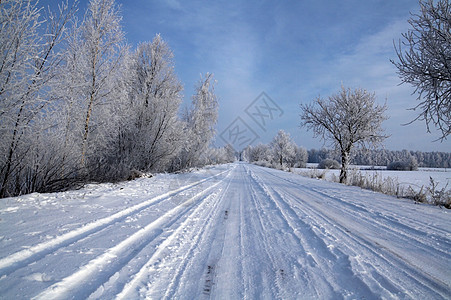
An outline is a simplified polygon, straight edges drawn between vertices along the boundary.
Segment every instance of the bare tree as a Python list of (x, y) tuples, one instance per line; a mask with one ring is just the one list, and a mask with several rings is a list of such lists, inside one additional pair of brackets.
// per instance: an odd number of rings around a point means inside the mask
[(383, 134), (383, 130), (381, 126), (382, 122), (388, 118), (384, 114), (387, 108), (386, 105), (381, 106), (375, 104), (375, 94), (361, 89), (352, 90), (343, 88), (340, 92), (331, 96), (327, 101), (318, 97), (312, 104), (301, 104), (301, 126), (306, 126), (308, 130), (313, 130), (314, 135), (320, 137), (325, 141), (330, 140), (335, 147), (341, 154), (341, 162), (340, 183), (346, 183), (347, 177), (347, 171), (350, 160), (350, 155), (354, 146), (374, 146), (382, 142), (387, 136)]
[(420, 14), (413, 14), (408, 22), (412, 27), (408, 32), (402, 34), (403, 40), (395, 47), (399, 61), (391, 61), (398, 69), (398, 73), (403, 83), (408, 83), (414, 86), (420, 102), (413, 110), (418, 109), (421, 113), (411, 122), (424, 119), (429, 133), (431, 123), (441, 131), (441, 140), (445, 139), (450, 134), (451, 114), (451, 7), (449, 0), (442, 0), (436, 1), (434, 6), (434, 0), (420, 1)]

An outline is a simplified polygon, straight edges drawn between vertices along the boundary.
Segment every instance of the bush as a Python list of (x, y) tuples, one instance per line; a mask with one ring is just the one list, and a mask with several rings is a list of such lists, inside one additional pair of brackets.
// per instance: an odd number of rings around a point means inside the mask
[(406, 171), (413, 171), (418, 169), (418, 164), (414, 162), (416, 161), (411, 160), (409, 161), (398, 161), (392, 162), (387, 165), (387, 170)]
[(298, 162), (294, 163), (293, 167), (298, 168), (306, 168), (306, 162), (304, 161), (296, 161)]
[(400, 161), (394, 161), (396, 162), (392, 162), (387, 165), (387, 170), (405, 171), (408, 171), (409, 169), (408, 164), (406, 162)]
[(323, 159), (318, 165), (318, 169), (338, 169), (340, 168), (340, 164), (335, 160), (329, 159)]
[(322, 171), (320, 171), (316, 169), (312, 169), (310, 170), (301, 172), (300, 174), (305, 177), (307, 177), (317, 179), (322, 179), (322, 180), (326, 178), (326, 170)]

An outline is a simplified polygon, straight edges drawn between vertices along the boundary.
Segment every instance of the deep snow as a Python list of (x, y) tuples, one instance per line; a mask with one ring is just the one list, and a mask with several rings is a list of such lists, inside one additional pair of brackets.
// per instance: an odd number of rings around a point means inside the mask
[(126, 183), (90, 185), (81, 190), (49, 194), (35, 194), (0, 200), (0, 299), (62, 299), (79, 298), (126, 299), (143, 298), (292, 299), (296, 298), (347, 299), (397, 298), (406, 299), (451, 299), (451, 219), (449, 210), (395, 198), (360, 189), (242, 163), (235, 163), (184, 174), (163, 174)]

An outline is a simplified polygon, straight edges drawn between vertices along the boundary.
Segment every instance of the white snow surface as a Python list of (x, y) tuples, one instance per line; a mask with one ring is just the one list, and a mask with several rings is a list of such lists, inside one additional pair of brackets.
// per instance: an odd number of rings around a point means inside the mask
[(451, 216), (449, 210), (392, 197), (353, 187), (308, 178), (293, 174), (243, 163), (234, 163), (183, 174), (162, 174), (125, 183), (90, 185), (81, 190), (48, 194), (34, 194), (0, 200), (0, 299), (209, 299), (451, 299)]
[[(355, 172), (358, 172), (365, 176), (375, 179), (385, 179), (390, 178), (394, 180), (402, 187), (406, 188), (410, 186), (415, 192), (430, 187), (430, 179), (431, 177), (436, 185), (436, 189), (440, 189), (444, 188), (448, 191), (451, 187), (451, 169), (441, 168), (420, 168), (415, 171), (400, 171), (386, 170), (385, 167), (380, 167), (351, 165), (348, 173), (351, 175)], [(331, 181), (338, 181), (340, 172), (338, 169), (330, 169), (326, 170), (322, 169), (316, 169), (317, 164), (311, 163), (307, 164), (308, 168), (301, 168), (291, 169), (295, 172), (299, 174), (311, 172), (314, 168), (318, 173), (325, 172), (325, 179)]]

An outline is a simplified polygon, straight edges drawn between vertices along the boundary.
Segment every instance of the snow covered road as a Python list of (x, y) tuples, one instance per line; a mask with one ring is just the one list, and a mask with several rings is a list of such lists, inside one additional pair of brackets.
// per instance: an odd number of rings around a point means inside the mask
[(215, 299), (362, 299), (385, 298), (416, 299), (451, 299), (451, 217), (448, 210), (394, 198), (353, 187), (306, 178), (292, 174), (242, 163), (236, 163), (206, 169), (187, 174), (159, 175), (150, 179), (142, 178), (129, 183), (93, 185), (78, 191), (50, 194), (36, 194), (0, 200), (0, 299), (69, 299), (73, 298), (130, 299), (144, 298)]

